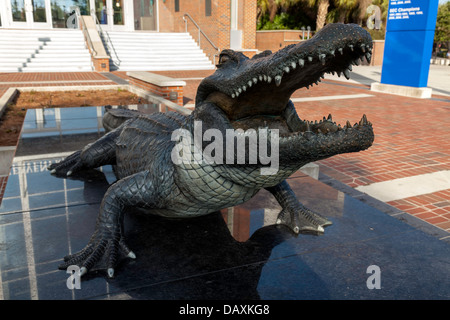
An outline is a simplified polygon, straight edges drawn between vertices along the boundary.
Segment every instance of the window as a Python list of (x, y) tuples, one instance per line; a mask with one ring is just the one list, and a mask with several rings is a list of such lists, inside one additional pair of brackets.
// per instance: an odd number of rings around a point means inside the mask
[(81, 15), (89, 15), (90, 11), (89, 0), (52, 0), (51, 3), (52, 20), (53, 28), (68, 28), (68, 22), (74, 22), (73, 18), (72, 16), (76, 13), (70, 8), (73, 6), (79, 6)]
[(205, 0), (205, 16), (211, 16), (211, 0)]
[(179, 0), (175, 0), (175, 12), (179, 12), (180, 11), (179, 4)]

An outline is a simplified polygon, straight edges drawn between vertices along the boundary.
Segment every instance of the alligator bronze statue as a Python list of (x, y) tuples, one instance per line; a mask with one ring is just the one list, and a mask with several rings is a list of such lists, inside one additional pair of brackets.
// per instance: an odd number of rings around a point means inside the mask
[[(348, 121), (342, 127), (333, 122), (331, 115), (318, 121), (301, 120), (290, 98), (293, 93), (300, 88), (318, 84), (326, 73), (337, 73), (348, 78), (352, 66), (364, 58), (371, 61), (372, 41), (368, 32), (356, 25), (329, 24), (309, 40), (285, 47), (277, 52), (263, 51), (250, 59), (243, 54), (229, 49), (221, 51), (216, 72), (200, 82), (195, 100), (195, 110), (189, 115), (171, 112), (146, 115), (134, 113), (123, 121), (104, 123), (110, 130), (103, 137), (48, 168), (53, 174), (67, 176), (84, 169), (96, 168), (105, 165), (113, 165), (118, 180), (109, 187), (101, 203), (95, 231), (86, 247), (79, 252), (66, 257), (60, 268), (64, 269), (71, 265), (79, 265), (82, 276), (101, 262), (106, 266), (108, 276), (113, 277), (115, 267), (121, 257), (136, 257), (127, 245), (123, 233), (123, 213), (125, 208), (131, 206), (145, 208), (150, 213), (172, 218), (186, 218), (204, 215), (245, 202), (263, 188), (271, 192), (282, 207), (276, 223), (286, 225), (296, 233), (311, 232), (321, 234), (331, 222), (300, 204), (286, 179), (306, 164), (338, 154), (365, 150), (372, 145), (374, 138), (372, 126), (364, 114), (361, 120), (353, 125)], [(174, 161), (173, 155), (208, 150), (214, 161)], [(261, 152), (263, 146), (268, 155), (276, 153), (278, 164), (274, 170), (263, 173), (262, 169), (267, 169), (267, 161), (259, 157), (252, 157), (251, 152)], [(258, 149), (247, 141), (241, 163), (238, 158), (241, 149), (237, 147), (239, 138), (250, 136), (249, 132), (257, 135)], [(204, 138), (201, 142), (191, 141), (184, 136), (174, 139), (174, 133), (181, 130)], [(211, 128), (215, 134), (214, 146), (223, 145), (223, 155), (217, 148), (211, 153), (212, 138), (204, 139)], [(181, 141), (188, 142), (188, 148), (177, 149)], [(218, 139), (218, 134), (222, 134), (223, 139)]]

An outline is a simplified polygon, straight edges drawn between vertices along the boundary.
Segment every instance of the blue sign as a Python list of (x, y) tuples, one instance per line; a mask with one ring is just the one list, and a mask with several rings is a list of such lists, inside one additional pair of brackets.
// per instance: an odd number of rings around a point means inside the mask
[(427, 87), (428, 76), (437, 16), (438, 0), (390, 0), (387, 18), (387, 22), (381, 81), (381, 83), (406, 86), (419, 87)]
[(422, 0), (405, 0), (401, 1), (397, 0), (390, 0), (389, 4), (389, 8), (387, 16), (387, 31), (397, 31), (420, 30), (433, 30), (435, 29), (437, 14), (437, 8), (438, 0), (434, 1)]

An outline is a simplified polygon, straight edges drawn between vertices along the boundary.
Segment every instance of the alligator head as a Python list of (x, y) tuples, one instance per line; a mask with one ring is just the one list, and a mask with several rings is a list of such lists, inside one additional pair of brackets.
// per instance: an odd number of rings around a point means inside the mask
[(214, 105), (222, 110), (229, 122), (230, 127), (243, 129), (267, 127), (271, 129), (279, 129), (280, 139), (280, 156), (284, 161), (301, 162), (307, 163), (339, 153), (360, 151), (370, 147), (374, 138), (372, 126), (364, 114), (360, 121), (352, 126), (349, 121), (341, 127), (332, 121), (331, 115), (311, 122), (300, 119), (290, 99), (291, 95), (300, 88), (318, 84), (326, 73), (337, 73), (348, 78), (352, 65), (358, 65), (361, 59), (371, 60), (372, 40), (368, 32), (354, 24), (331, 24), (326, 26), (309, 40), (285, 47), (277, 52), (264, 51), (250, 59), (241, 53), (228, 49), (221, 52), (216, 72), (202, 81), (198, 89), (196, 99), (196, 109), (205, 104)]

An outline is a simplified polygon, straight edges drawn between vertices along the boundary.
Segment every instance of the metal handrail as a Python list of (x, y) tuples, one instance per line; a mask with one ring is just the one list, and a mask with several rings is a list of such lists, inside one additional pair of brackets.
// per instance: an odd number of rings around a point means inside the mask
[(105, 35), (106, 33), (107, 40), (106, 38), (106, 42), (109, 42), (110, 46), (110, 47), (113, 50), (118, 62), (117, 65), (121, 65), (121, 61), (115, 49), (111, 39), (108, 33), (103, 31), (102, 27), (101, 29), (101, 24), (96, 14), (95, 13), (90, 15), (94, 17), (95, 25), (97, 26), (97, 30), (100, 36)]
[(96, 56), (97, 55), (97, 51), (94, 48), (94, 46), (87, 30), (87, 28), (84, 21), (81, 16), (80, 8), (78, 6), (74, 8), (74, 9), (77, 19), (79, 22), (80, 23), (83, 34), (89, 46), (92, 53), (95, 53), (92, 55)]
[(201, 29), (200, 27), (195, 21), (188, 13), (184, 13), (183, 18), (183, 19), (185, 23), (185, 31), (187, 34), (188, 30), (187, 24), (188, 22), (186, 18), (186, 17), (190, 19), (193, 24), (197, 27), (198, 31), (198, 44), (200, 48), (201, 46), (201, 36), (202, 34), (205, 38), (210, 44), (217, 52), (213, 57), (214, 61), (214, 66), (215, 64), (216, 56), (218, 56), (220, 52), (220, 50), (209, 38)]

